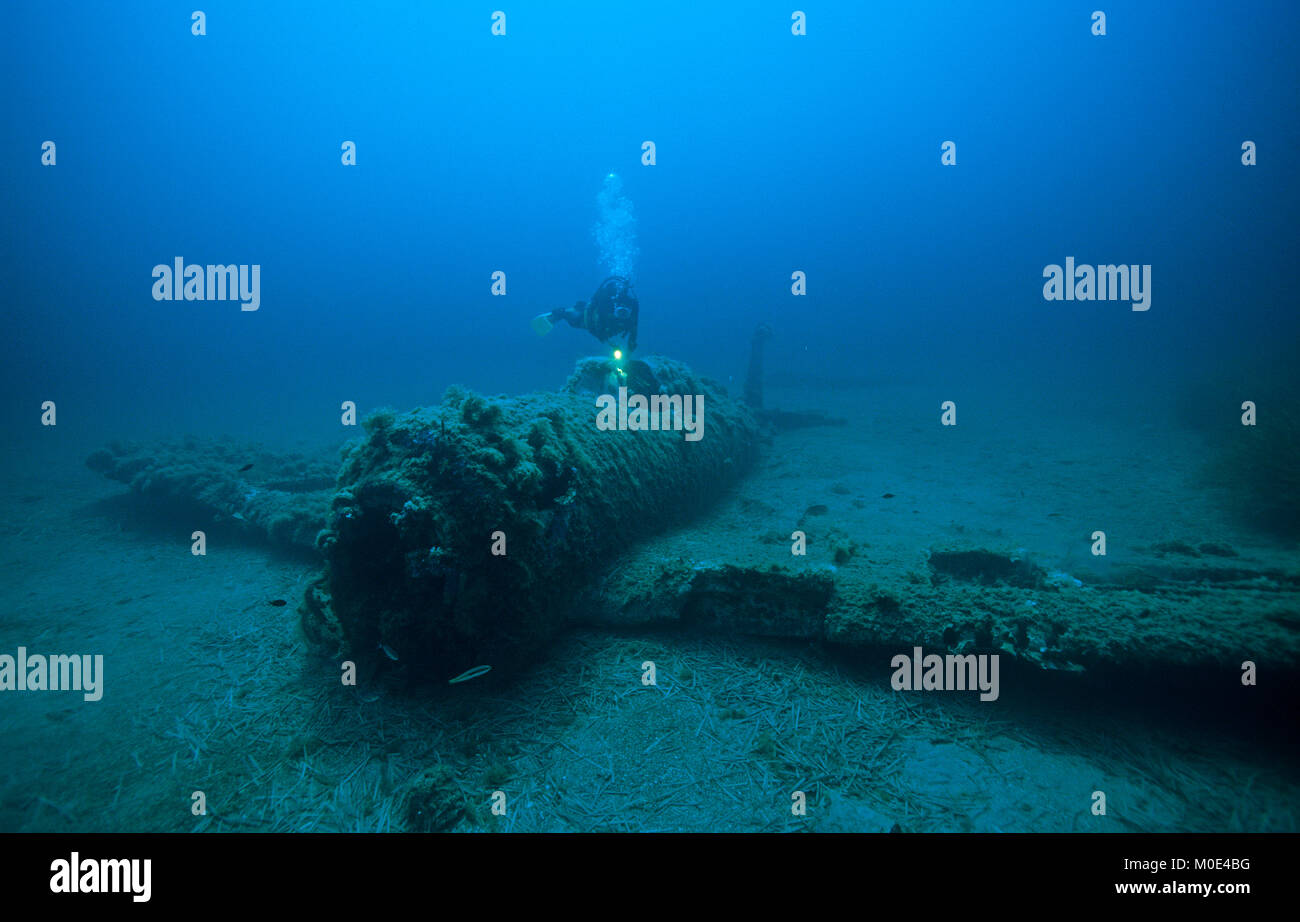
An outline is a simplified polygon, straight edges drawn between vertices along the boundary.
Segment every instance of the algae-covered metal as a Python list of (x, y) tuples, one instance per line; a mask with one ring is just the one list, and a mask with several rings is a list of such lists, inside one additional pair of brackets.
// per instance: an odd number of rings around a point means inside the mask
[[(365, 422), (366, 435), (346, 449), (328, 525), (318, 542), (328, 561), (325, 575), (305, 593), (303, 626), (310, 638), (350, 655), (366, 655), (383, 645), (400, 651), (403, 664), (450, 676), (478, 663), (509, 666), (528, 656), (570, 620), (573, 594), (634, 541), (688, 520), (717, 498), (751, 465), (758, 451), (759, 429), (749, 409), (718, 386), (675, 361), (653, 358), (623, 367), (624, 377), (612, 376), (608, 361), (585, 360), (561, 392), (490, 398), (452, 388), (439, 407), (372, 414)], [(694, 439), (682, 413), (704, 415)]]

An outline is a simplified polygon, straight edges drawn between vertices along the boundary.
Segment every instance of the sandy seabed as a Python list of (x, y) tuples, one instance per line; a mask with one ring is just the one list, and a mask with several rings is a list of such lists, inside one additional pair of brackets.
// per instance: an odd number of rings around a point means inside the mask
[[(309, 652), (298, 633), (296, 603), (318, 563), (263, 546), (213, 537), (206, 558), (190, 554), (191, 523), (149, 508), (84, 467), (85, 450), (22, 453), (7, 463), (0, 555), (4, 602), (0, 652), (103, 654), (105, 695), (94, 703), (75, 693), (0, 692), (0, 829), (7, 831), (371, 830), (564, 831), (1296, 831), (1300, 800), (1290, 722), (1296, 673), (1296, 587), (1244, 578), (1225, 588), (1192, 578), (1161, 593), (1180, 621), (1141, 628), (1141, 595), (1116, 572), (1190, 573), (1212, 563), (1251, 573), (1296, 574), (1296, 549), (1244, 527), (1200, 478), (1206, 452), (1197, 434), (1128, 420), (1033, 413), (1025, 404), (961, 402), (956, 429), (939, 428), (939, 392), (879, 389), (816, 394), (818, 407), (847, 418), (846, 426), (802, 429), (775, 437), (753, 475), (695, 524), (642, 545), (610, 568), (610, 583), (659, 559), (784, 566), (834, 572), (840, 585), (878, 587), (917, 607), (940, 588), (948, 599), (1000, 598), (997, 587), (932, 582), (927, 557), (935, 546), (972, 546), (1023, 554), (1073, 584), (1045, 599), (1110, 669), (1003, 668), (1000, 699), (982, 703), (975, 694), (899, 692), (890, 687), (890, 655), (910, 651), (907, 634), (860, 646), (758, 639), (672, 626), (586, 626), (557, 641), (525, 675), (423, 685), (392, 664), (351, 689), (339, 683), (339, 666)], [(1243, 688), (1229, 665), (1250, 658), (1262, 663), (1259, 688)], [(808, 557), (791, 562), (787, 537), (798, 526), (810, 535)], [(1234, 558), (1180, 556), (1167, 548), (1231, 548)], [(770, 392), (771, 404), (811, 406), (813, 393)], [(1090, 534), (1107, 531), (1107, 559), (1090, 554)], [(791, 814), (793, 792), (806, 793), (807, 815)], [(1092, 814), (1095, 791), (1106, 793), (1106, 816)], [(192, 813), (193, 792), (205, 793), (207, 815)], [(656, 685), (641, 683), (646, 661), (656, 664)], [(836, 564), (834, 550), (849, 545), (853, 556)], [(918, 625), (942, 613), (911, 611)]]

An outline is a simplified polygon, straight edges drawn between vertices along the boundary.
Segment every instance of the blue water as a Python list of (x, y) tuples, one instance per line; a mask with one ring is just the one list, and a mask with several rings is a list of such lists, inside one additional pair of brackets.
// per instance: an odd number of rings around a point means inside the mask
[[(643, 350), (673, 354), (718, 376), (740, 372), (747, 335), (759, 319), (777, 326), (773, 364), (852, 376), (988, 375), (1100, 384), (1156, 381), (1295, 341), (1298, 319), (1287, 303), (1298, 181), (1286, 157), (1297, 144), (1296, 8), (1288, 3), (1113, 4), (1105, 37), (1092, 36), (1087, 12), (1062, 4), (840, 4), (809, 10), (806, 36), (791, 36), (788, 4), (646, 5), (519, 3), (508, 12), (506, 36), (492, 36), (489, 11), (403, 4), (226, 5), (208, 11), (207, 36), (191, 36), (188, 12), (157, 3), (110, 10), (47, 2), (5, 10), (0, 166), (4, 174), (4, 425), (23, 434), (39, 402), (57, 394), (61, 411), (114, 430), (209, 421), (218, 429), (318, 415), (344, 397), (364, 406), (429, 403), (452, 381), (496, 392), (549, 386), (595, 344), (576, 334), (535, 342), (527, 318), (589, 296), (604, 275), (592, 233), (603, 176), (617, 170), (636, 209)], [(247, 314), (226, 303), (152, 301), (150, 269), (180, 256), (190, 262), (261, 264), (262, 308)], [(1041, 270), (1070, 256), (1082, 263), (1152, 264), (1152, 309), (1136, 314), (1120, 303), (1045, 303)], [(1259, 165), (1240, 165), (1242, 140), (1257, 142)], [(807, 297), (790, 295), (792, 271), (808, 273)], [(957, 166), (940, 166), (941, 143), (957, 143)], [(41, 166), (42, 141), (56, 141), (57, 166)], [(340, 144), (357, 143), (357, 166), (341, 166)], [(491, 295), (491, 273), (507, 273), (507, 296)], [(644, 140), (656, 143), (656, 165), (641, 165)]]

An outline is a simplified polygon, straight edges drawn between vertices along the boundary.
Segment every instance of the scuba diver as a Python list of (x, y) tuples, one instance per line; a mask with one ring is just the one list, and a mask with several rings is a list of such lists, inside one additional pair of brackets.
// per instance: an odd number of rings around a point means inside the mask
[[(636, 347), (639, 304), (629, 279), (619, 276), (610, 276), (604, 280), (588, 302), (577, 301), (572, 308), (554, 310), (533, 318), (532, 325), (538, 335), (547, 335), (554, 325), (562, 320), (574, 327), (587, 330), (603, 343), (610, 346), (610, 340), (620, 336), (625, 337), (623, 349), (630, 354)], [(616, 350), (616, 356), (622, 358), (621, 353)]]

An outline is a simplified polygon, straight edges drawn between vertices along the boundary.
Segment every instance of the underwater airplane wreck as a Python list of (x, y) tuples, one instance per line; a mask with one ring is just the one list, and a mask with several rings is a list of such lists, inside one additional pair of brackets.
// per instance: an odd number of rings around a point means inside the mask
[[(372, 413), (336, 464), (196, 440), (150, 445), (113, 445), (90, 456), (87, 465), (142, 495), (269, 542), (317, 554), (322, 569), (300, 600), (302, 632), (323, 654), (362, 661), (389, 657), (423, 677), (446, 681), (476, 667), (490, 666), (498, 677), (544, 654), (546, 642), (572, 624), (680, 625), (741, 635), (810, 640), (841, 648), (924, 647), (951, 653), (996, 652), (1037, 668), (1076, 671), (1097, 667), (1208, 666), (1234, 670), (1244, 656), (1288, 667), (1300, 656), (1300, 633), (1292, 629), (1300, 575), (1213, 554), (1185, 558), (1156, 546), (1147, 559), (1087, 582), (1040, 565), (1023, 551), (964, 542), (936, 542), (916, 567), (873, 566), (863, 538), (822, 525), (825, 507), (811, 507), (774, 532), (771, 499), (784, 488), (753, 473), (764, 447), (799, 427), (844, 423), (828, 416), (762, 408), (760, 330), (743, 401), (675, 360), (656, 356), (628, 364), (627, 390), (631, 395), (697, 395), (707, 413), (707, 437), (692, 442), (671, 428), (610, 430), (595, 423), (608, 383), (608, 358), (585, 358), (558, 391), (489, 398), (453, 386), (438, 406)], [(1187, 617), (1188, 594), (1197, 596), (1198, 617)]]

